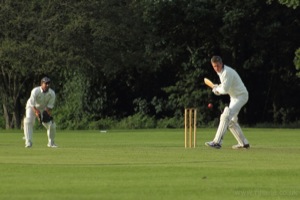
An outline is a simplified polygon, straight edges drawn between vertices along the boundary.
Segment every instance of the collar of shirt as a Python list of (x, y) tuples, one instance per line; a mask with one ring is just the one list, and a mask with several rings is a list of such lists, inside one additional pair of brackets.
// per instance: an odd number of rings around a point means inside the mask
[(47, 93), (49, 91), (43, 91), (42, 87), (40, 87), (41, 94), (42, 93)]

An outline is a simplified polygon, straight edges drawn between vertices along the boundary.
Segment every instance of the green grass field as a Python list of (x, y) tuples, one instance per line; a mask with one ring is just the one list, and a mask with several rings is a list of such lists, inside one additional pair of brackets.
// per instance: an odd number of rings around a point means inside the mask
[(230, 146), (236, 143), (233, 137), (228, 131), (221, 150), (212, 149), (204, 146), (204, 142), (212, 139), (216, 129), (204, 129), (198, 128), (198, 147), (194, 149), (185, 149), (183, 130), (174, 129), (156, 130), (112, 130), (105, 133), (98, 131), (58, 131), (56, 141), (60, 148), (54, 149), (46, 147), (46, 131), (36, 131), (34, 135), (33, 148), (25, 149), (21, 130), (8, 131), (0, 130), (0, 199), (11, 200), (37, 200), (41, 199), (46, 200), (60, 199), (64, 200), (91, 199), (115, 199), (130, 200), (137, 199), (150, 200), (213, 199), (264, 199), (300, 199), (300, 129), (256, 129), (248, 128), (243, 130), (253, 148), (247, 150), (232, 150)]

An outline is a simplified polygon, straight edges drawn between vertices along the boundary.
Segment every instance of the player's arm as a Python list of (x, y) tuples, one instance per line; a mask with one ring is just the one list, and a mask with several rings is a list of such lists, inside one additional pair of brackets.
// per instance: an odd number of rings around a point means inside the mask
[(41, 113), (40, 112), (35, 106), (31, 107), (33, 108), (33, 112), (34, 111), (36, 116)]
[(51, 98), (49, 100), (45, 109), (45, 111), (49, 114), (47, 115), (52, 116), (52, 109), (54, 108), (55, 100), (56, 97), (54, 92), (51, 93)]
[(56, 96), (54, 92), (51, 92), (51, 96), (46, 106), (46, 109), (45, 110), (49, 113), (47, 114), (51, 115), (51, 112), (54, 107)]
[(32, 108), (39, 122), (42, 123), (42, 117), (40, 112), (34, 105)]
[(225, 72), (224, 72), (220, 78), (221, 82), (222, 83), (218, 85), (215, 89), (216, 92), (220, 94), (228, 94), (228, 92), (231, 86), (233, 79), (233, 78), (232, 74)]

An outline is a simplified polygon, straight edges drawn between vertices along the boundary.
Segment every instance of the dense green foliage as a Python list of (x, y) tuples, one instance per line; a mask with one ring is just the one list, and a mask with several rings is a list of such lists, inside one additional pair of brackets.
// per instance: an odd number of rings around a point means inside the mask
[(59, 131), (57, 135), (57, 141), (59, 148), (55, 149), (46, 147), (46, 131), (35, 132), (33, 138), (34, 143), (32, 149), (24, 149), (21, 130), (1, 131), (0, 136), (0, 199), (11, 200), (51, 200), (55, 199), (72, 200), (80, 200), (85, 199), (94, 200), (105, 199), (110, 200), (114, 199), (131, 200), (135, 199), (152, 200), (197, 200), (201, 199), (210, 200), (238, 200), (242, 199), (261, 200), (295, 200), (300, 198), (300, 162), (299, 129), (258, 129), (246, 128), (244, 131), (252, 146), (249, 150), (234, 150), (230, 148), (236, 141), (231, 134), (226, 135), (222, 149), (218, 150), (204, 146), (204, 141), (210, 140), (214, 135), (214, 129), (200, 129), (198, 137), (198, 147), (194, 149), (184, 149), (184, 135), (182, 129), (119, 130), (113, 130), (103, 133), (96, 131)]
[[(192, 106), (200, 109), (199, 123), (203, 124), (212, 123), (218, 118), (220, 111), (228, 101), (227, 97), (215, 97), (203, 83), (203, 77), (208, 76), (217, 83), (218, 78), (210, 66), (209, 59), (214, 54), (221, 55), (225, 63), (236, 69), (240, 74), (250, 92), (250, 100), (240, 114), (240, 121), (245, 124), (269, 123), (286, 124), (299, 121), (300, 106), (297, 94), (300, 88), (299, 65), (299, 55), (300, 11), (298, 1), (268, 1), (252, 0), (244, 2), (213, 0), (215, 1), (197, 0), (140, 0), (94, 0), (64, 1), (58, 0), (48, 1), (42, 0), (20, 1), (6, 0), (0, 2), (0, 88), (1, 112), (0, 127), (5, 128), (19, 128), (24, 114), (24, 106), (32, 88), (38, 84), (41, 76), (48, 75), (52, 80), (52, 88), (57, 92), (57, 102), (54, 114), (59, 128), (78, 129), (101, 126), (109, 121), (131, 120), (148, 119), (155, 126), (163, 120), (171, 122), (170, 127), (179, 126), (184, 106)], [(206, 106), (209, 102), (213, 102), (215, 110), (208, 110)]]

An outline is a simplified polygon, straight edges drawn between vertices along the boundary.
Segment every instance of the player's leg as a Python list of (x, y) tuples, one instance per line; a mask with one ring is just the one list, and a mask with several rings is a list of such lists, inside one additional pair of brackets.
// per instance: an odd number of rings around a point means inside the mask
[(244, 135), (241, 128), (238, 123), (237, 120), (237, 116), (236, 116), (230, 121), (229, 125), (229, 129), (237, 141), (238, 143), (237, 145), (233, 145), (232, 148), (234, 149), (245, 148), (249, 148), (250, 146), (248, 141)]
[(230, 119), (230, 111), (229, 107), (225, 107), (224, 111), (223, 112), (220, 117), (220, 121), (219, 124), (214, 140), (210, 142), (206, 142), (205, 145), (208, 146), (216, 148), (221, 148), (222, 141), (223, 137), (225, 134), (227, 130)]
[(58, 146), (55, 143), (56, 127), (56, 126), (55, 122), (51, 121), (47, 123), (43, 123), (44, 126), (47, 130), (48, 143), (47, 146), (50, 147), (54, 148)]
[(35, 120), (35, 115), (32, 109), (33, 108), (26, 108), (26, 114), (24, 120), (24, 131), (25, 147), (27, 147), (28, 148), (32, 146), (32, 142), (33, 128)]
[(242, 96), (239, 98), (235, 99), (231, 99), (230, 105), (229, 106), (232, 113), (232, 117), (229, 124), (229, 129), (239, 144), (232, 146), (234, 149), (243, 148), (250, 148), (248, 140), (246, 139), (238, 123), (238, 114), (242, 107), (243, 106), (245, 105), (248, 99), (248, 96)]
[(229, 107), (225, 107), (224, 111), (223, 112), (220, 117), (220, 121), (219, 124), (215, 137), (213, 141), (214, 141), (214, 143), (222, 144), (222, 141), (223, 137), (227, 131), (228, 126), (229, 122), (229, 120), (231, 109), (230, 111)]

